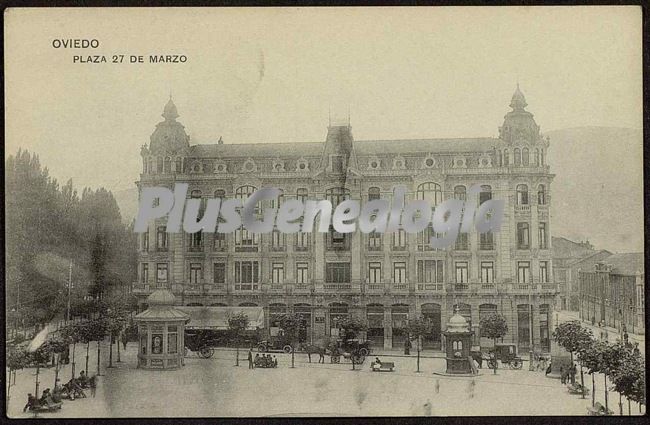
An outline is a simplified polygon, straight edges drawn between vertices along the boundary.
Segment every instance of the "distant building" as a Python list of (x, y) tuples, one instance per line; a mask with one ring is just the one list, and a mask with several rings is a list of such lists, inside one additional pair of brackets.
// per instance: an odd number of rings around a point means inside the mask
[(407, 200), (428, 200), (434, 206), (448, 199), (465, 199), (469, 186), (481, 184), (479, 203), (493, 198), (505, 200), (505, 215), (500, 233), (462, 233), (452, 249), (434, 249), (428, 244), (433, 228), (411, 235), (403, 230), (390, 234), (337, 233), (333, 228), (327, 233), (255, 234), (241, 228), (230, 234), (215, 233), (167, 234), (164, 218), (150, 223), (148, 231), (140, 235), (138, 281), (132, 286), (143, 308), (148, 295), (157, 288), (169, 288), (181, 305), (214, 307), (255, 306), (264, 308), (265, 330), (276, 332), (280, 315), (286, 312), (302, 313), (307, 328), (300, 338), (313, 341), (338, 334), (337, 322), (350, 315), (361, 316), (369, 326), (366, 336), (376, 347), (399, 348), (405, 343), (407, 319), (421, 315), (432, 322), (432, 332), (424, 340), (425, 348), (442, 349), (441, 333), (456, 308), (474, 331), (474, 343), (491, 344), (487, 338), (480, 338), (479, 319), (496, 311), (507, 318), (509, 331), (503, 342), (516, 342), (521, 350), (529, 350), (531, 339), (537, 349), (549, 350), (552, 312), (557, 290), (552, 273), (551, 219), (549, 215), (552, 175), (546, 162), (549, 140), (542, 137), (521, 91), (517, 87), (497, 138), (476, 138), (354, 141), (349, 123), (329, 126), (324, 142), (307, 143), (209, 144), (191, 144), (173, 101), (169, 101), (149, 143), (141, 149), (143, 167), (137, 187), (163, 186), (171, 188), (177, 182), (189, 183), (188, 197), (204, 199), (216, 197), (245, 199), (256, 190), (265, 187), (281, 188), (284, 194), (277, 202), (290, 199), (329, 200), (334, 207), (348, 197), (361, 200), (391, 199), (395, 185), (407, 186)]
[(624, 253), (610, 255), (603, 261), (598, 262), (591, 271), (584, 270), (579, 272), (580, 316), (583, 320), (591, 321), (597, 323), (603, 320), (607, 326), (614, 327), (621, 331), (624, 325), (628, 332), (644, 334), (645, 326), (644, 293), (644, 253)]
[(558, 285), (559, 294), (556, 308), (563, 310), (579, 311), (579, 296), (578, 273), (581, 270), (592, 270), (594, 265), (599, 261), (611, 255), (611, 252), (604, 250), (595, 250), (588, 240), (585, 242), (578, 242), (572, 241), (563, 237), (552, 237), (553, 265), (555, 279)]

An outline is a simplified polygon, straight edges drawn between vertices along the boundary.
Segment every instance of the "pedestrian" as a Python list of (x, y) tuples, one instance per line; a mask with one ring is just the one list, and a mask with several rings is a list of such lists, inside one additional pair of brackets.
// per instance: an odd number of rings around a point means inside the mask
[(254, 368), (253, 361), (253, 355), (252, 348), (250, 348), (247, 356), (249, 369), (253, 369)]
[(274, 354), (273, 359), (273, 366), (277, 368), (278, 362), (276, 357)]
[(407, 337), (404, 344), (404, 354), (406, 355), (410, 355), (410, 350), (412, 346), (412, 344), (409, 338)]
[(98, 376), (94, 375), (89, 379), (90, 390), (91, 388), (91, 394), (93, 398), (94, 398), (96, 394), (97, 381), (97, 377)]
[(563, 366), (561, 366), (560, 369), (560, 375), (561, 383), (564, 384), (566, 383), (566, 376), (565, 371)]
[(552, 370), (552, 364), (550, 361), (547, 367), (545, 372), (545, 376), (547, 376)]
[(30, 393), (28, 393), (28, 399), (26, 404), (23, 409), (23, 411), (24, 413), (27, 409), (32, 410), (34, 407), (35, 409), (36, 402), (36, 398)]
[(439, 379), (436, 379), (435, 386), (435, 390), (437, 394), (440, 392), (440, 383)]
[(633, 352), (635, 356), (639, 356), (640, 355), (639, 344), (640, 343), (636, 342), (635, 343), (634, 347)]
[(571, 366), (570, 373), (571, 383), (574, 384), (575, 384), (575, 378), (577, 373), (577, 369), (575, 363)]
[(121, 339), (123, 345), (125, 351), (127, 347), (128, 339), (127, 332), (125, 331), (126, 332), (122, 332)]

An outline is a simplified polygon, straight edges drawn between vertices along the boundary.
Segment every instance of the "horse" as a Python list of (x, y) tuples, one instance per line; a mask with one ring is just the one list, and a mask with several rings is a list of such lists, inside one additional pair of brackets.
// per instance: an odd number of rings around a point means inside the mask
[(326, 348), (311, 344), (308, 344), (303, 347), (304, 351), (308, 354), (309, 363), (311, 363), (311, 355), (314, 354), (318, 354), (319, 358), (318, 363), (324, 363), (324, 359), (326, 351)]

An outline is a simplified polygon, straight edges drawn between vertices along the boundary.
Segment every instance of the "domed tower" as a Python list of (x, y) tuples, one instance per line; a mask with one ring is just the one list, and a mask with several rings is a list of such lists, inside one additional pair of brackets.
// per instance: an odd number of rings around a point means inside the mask
[(454, 314), (450, 319), (448, 323), (447, 328), (443, 334), (445, 336), (446, 350), (447, 374), (460, 375), (471, 375), (475, 373), (470, 355), (472, 337), (473, 333), (469, 328), (467, 321), (460, 313), (457, 306)]
[(527, 167), (537, 167), (545, 165), (545, 151), (548, 146), (548, 140), (544, 140), (540, 133), (540, 127), (536, 123), (532, 113), (526, 111), (527, 103), (518, 83), (516, 89), (511, 99), (510, 106), (513, 109), (505, 115), (503, 124), (499, 129), (499, 137), (504, 143), (497, 152), (499, 165), (504, 166)]
[(166, 174), (176, 172), (182, 172), (182, 159), (184, 152), (189, 146), (189, 137), (186, 133), (183, 125), (176, 121), (179, 115), (176, 107), (171, 97), (165, 106), (162, 115), (164, 120), (156, 125), (156, 128), (150, 138), (150, 142), (149, 147), (143, 146), (141, 150), (141, 154), (143, 158), (143, 173), (148, 174)]

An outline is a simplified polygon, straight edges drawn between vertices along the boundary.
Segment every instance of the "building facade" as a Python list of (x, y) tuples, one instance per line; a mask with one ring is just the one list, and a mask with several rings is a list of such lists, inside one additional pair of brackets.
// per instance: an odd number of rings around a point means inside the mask
[(559, 290), (557, 308), (563, 310), (579, 311), (580, 304), (579, 285), (579, 272), (582, 270), (593, 270), (594, 264), (613, 254), (605, 250), (595, 250), (593, 246), (588, 241), (584, 242), (577, 242), (561, 237), (552, 237), (553, 255), (553, 274)]
[(625, 331), (637, 334), (645, 334), (644, 258), (643, 253), (623, 253), (610, 255), (603, 261), (598, 262), (592, 269), (579, 272), (580, 294), (580, 319), (595, 323), (604, 322), (606, 326), (613, 327), (620, 331)]
[(449, 198), (465, 199), (469, 186), (480, 184), (479, 203), (492, 198), (505, 200), (505, 214), (500, 232), (493, 234), (461, 233), (452, 249), (432, 249), (429, 243), (432, 227), (420, 233), (340, 234), (331, 229), (328, 233), (254, 234), (242, 228), (230, 234), (210, 233), (165, 233), (165, 219), (152, 221), (147, 232), (140, 235), (138, 280), (132, 287), (144, 304), (146, 296), (159, 286), (169, 288), (183, 305), (226, 306), (260, 306), (264, 308), (269, 331), (273, 335), (278, 315), (290, 311), (303, 313), (307, 328), (303, 338), (313, 341), (337, 334), (337, 321), (348, 315), (358, 315), (369, 324), (365, 336), (377, 347), (401, 347), (406, 339), (405, 326), (409, 317), (420, 315), (431, 321), (433, 330), (424, 342), (425, 348), (441, 349), (444, 327), (457, 306), (475, 333), (475, 344), (489, 345), (489, 341), (480, 337), (479, 323), (482, 316), (498, 311), (508, 319), (509, 331), (503, 342), (516, 342), (520, 349), (550, 350), (551, 317), (558, 286), (553, 282), (549, 208), (552, 178), (545, 158), (550, 140), (543, 138), (518, 86), (497, 138), (355, 141), (349, 124), (328, 126), (325, 142), (240, 144), (191, 145), (183, 126), (177, 120), (178, 112), (170, 98), (148, 145), (142, 147), (143, 170), (137, 187), (162, 186), (172, 189), (176, 182), (189, 183), (188, 196), (201, 199), (219, 197), (244, 199), (257, 189), (271, 186), (283, 190), (282, 199), (330, 200), (334, 206), (348, 197), (366, 202), (378, 198), (391, 200), (396, 184), (408, 187), (407, 200), (426, 199), (435, 205)]

